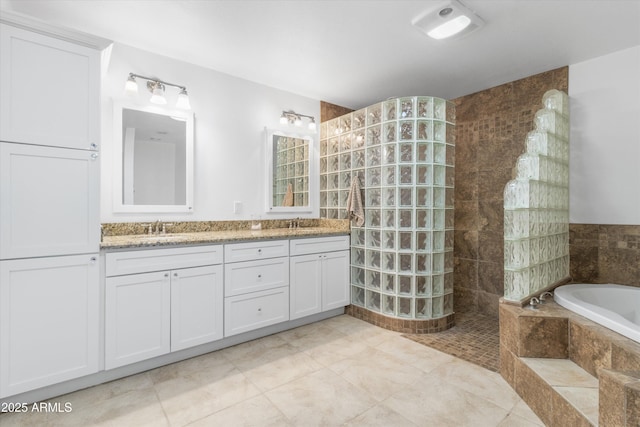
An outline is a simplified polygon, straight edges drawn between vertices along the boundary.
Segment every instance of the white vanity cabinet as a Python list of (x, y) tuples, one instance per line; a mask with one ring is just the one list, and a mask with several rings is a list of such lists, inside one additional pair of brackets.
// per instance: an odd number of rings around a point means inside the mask
[(223, 250), (221, 245), (157, 249), (106, 253), (105, 349), (105, 368), (110, 369), (217, 340), (223, 338)]
[(97, 153), (81, 150), (0, 142), (0, 237), (0, 259), (11, 259), (32, 257), (94, 253), (98, 253), (100, 236), (99, 209), (99, 164)]
[(290, 240), (290, 316), (291, 320), (349, 305), (350, 300), (349, 295), (349, 236), (334, 236), (326, 237)]
[(88, 376), (99, 371), (101, 309), (99, 251), (100, 233), (99, 208), (99, 168), (98, 149), (100, 134), (100, 72), (101, 50), (110, 44), (107, 40), (62, 29), (3, 10), (0, 25), (0, 392), (1, 398)]
[(99, 124), (100, 50), (3, 23), (0, 27), (0, 49), (2, 56), (0, 63), (0, 125), (0, 140), (13, 142), (91, 150), (97, 150), (100, 136)]
[(96, 255), (76, 255), (72, 256), (50, 257), (0, 261), (0, 398), (13, 395), (97, 372), (99, 360), (99, 316), (100, 310), (99, 287), (99, 269)]
[(230, 244), (225, 245), (225, 337), (239, 334), (289, 320), (289, 275), (288, 240), (271, 240), (255, 242)]

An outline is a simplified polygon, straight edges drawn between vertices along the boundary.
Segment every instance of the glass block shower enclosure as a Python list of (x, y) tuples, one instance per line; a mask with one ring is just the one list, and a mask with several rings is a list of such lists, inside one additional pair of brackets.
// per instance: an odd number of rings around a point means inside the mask
[(320, 215), (327, 218), (347, 218), (346, 205), (352, 177), (357, 177), (362, 190), (365, 222), (361, 227), (351, 226), (351, 304), (391, 317), (422, 320), (436, 319), (453, 313), (453, 265), (455, 106), (440, 98), (415, 96), (391, 99), (334, 119), (322, 124), (320, 150)]

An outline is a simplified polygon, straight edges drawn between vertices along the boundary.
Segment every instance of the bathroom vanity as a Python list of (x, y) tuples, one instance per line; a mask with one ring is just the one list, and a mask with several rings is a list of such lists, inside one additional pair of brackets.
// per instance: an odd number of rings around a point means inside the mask
[(179, 234), (146, 238), (142, 236), (122, 236), (106, 237), (103, 244), (104, 274), (104, 323), (105, 371), (137, 363), (135, 370), (149, 365), (139, 362), (150, 361), (153, 366), (164, 364), (160, 356), (172, 354), (182, 359), (195, 353), (182, 350), (193, 349), (200, 354), (211, 350), (211, 343), (221, 348), (324, 318), (341, 314), (349, 303), (349, 236), (342, 231), (315, 228), (295, 230), (268, 230), (252, 233), (246, 230)]
[[(348, 228), (314, 227), (264, 229), (257, 231), (227, 226), (226, 230), (202, 232), (195, 230), (170, 234), (150, 234), (141, 226), (133, 233), (110, 235), (101, 240), (100, 230), (101, 68), (110, 41), (4, 13), (0, 18), (0, 46), (3, 53), (0, 64), (0, 220), (0, 402), (33, 402), (99, 384), (343, 313), (349, 302), (349, 234)], [(104, 143), (114, 149), (113, 168), (120, 193), (116, 194), (113, 210), (118, 213), (191, 214), (193, 203), (193, 114), (181, 116), (179, 154), (170, 164), (185, 163), (170, 181), (182, 190), (174, 192), (175, 200), (158, 199), (156, 194), (146, 194), (138, 205), (127, 182), (139, 166), (123, 154), (132, 148), (124, 140)], [(298, 140), (287, 135), (286, 155), (291, 151), (293, 163), (285, 165), (303, 185), (301, 205), (288, 212), (279, 206), (272, 207), (278, 214), (296, 216), (317, 210), (317, 180), (310, 180), (314, 148), (312, 138), (297, 150)], [(148, 111), (115, 105), (114, 135), (143, 134), (148, 130), (138, 123), (149, 118)], [(43, 69), (55, 84), (38, 85)]]

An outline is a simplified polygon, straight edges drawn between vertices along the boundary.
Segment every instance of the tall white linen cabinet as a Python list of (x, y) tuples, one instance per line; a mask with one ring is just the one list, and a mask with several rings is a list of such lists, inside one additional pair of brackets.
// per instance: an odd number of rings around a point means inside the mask
[(0, 399), (97, 372), (99, 368), (99, 245), (100, 237), (99, 204), (100, 68), (101, 50), (108, 45), (84, 35), (75, 40), (66, 32), (50, 28), (45, 25), (28, 26), (22, 21), (3, 18), (0, 27), (0, 183)]

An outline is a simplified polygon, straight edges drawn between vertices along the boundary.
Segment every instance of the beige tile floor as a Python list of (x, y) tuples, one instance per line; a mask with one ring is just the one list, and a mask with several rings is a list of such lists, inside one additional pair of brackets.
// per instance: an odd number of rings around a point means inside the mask
[(343, 315), (143, 373), (52, 399), (56, 402), (71, 403), (73, 411), (66, 413), (0, 414), (0, 426), (191, 426), (436, 426), (511, 426), (544, 426), (536, 416), (498, 374), (404, 338), (401, 334), (385, 330), (348, 316)]

